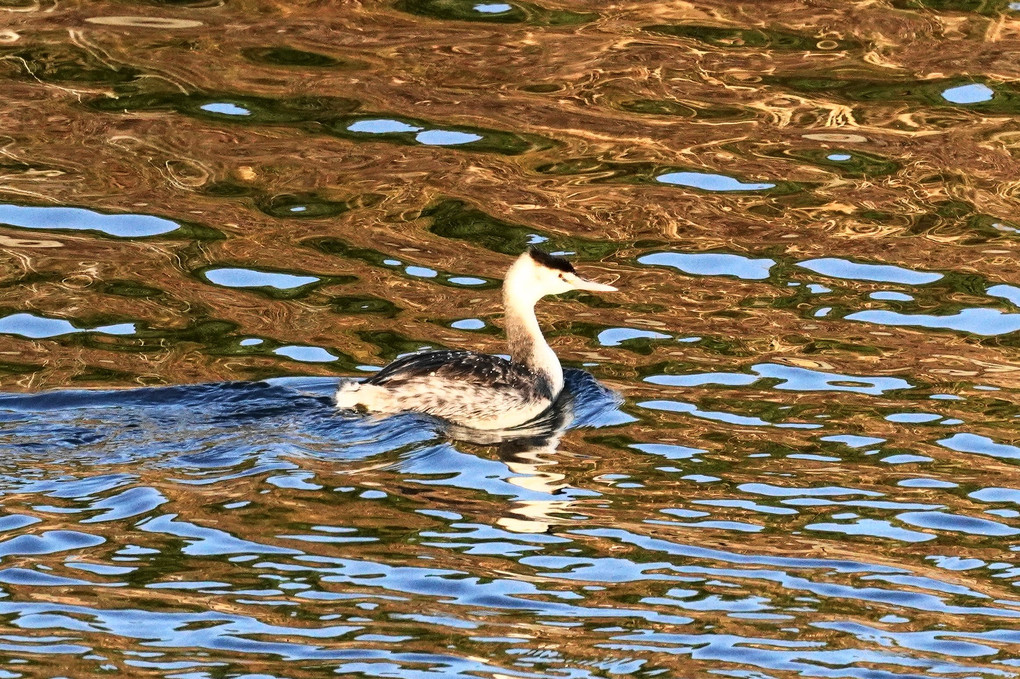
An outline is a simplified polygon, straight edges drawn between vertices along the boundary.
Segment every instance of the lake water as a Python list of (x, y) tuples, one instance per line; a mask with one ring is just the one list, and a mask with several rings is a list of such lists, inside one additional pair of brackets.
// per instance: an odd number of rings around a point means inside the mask
[[(1020, 182), (1020, 5), (998, 0), (893, 0), (887, 3), (481, 2), (454, 0), (328, 3), (239, 0), (0, 1), (0, 678), (47, 676), (520, 678), (653, 677), (1007, 677), (1020, 675)], [(566, 398), (529, 436), (499, 441), (409, 414), (381, 420), (337, 411), (329, 401), (341, 377), (365, 376), (398, 355), (431, 346), (504, 353), (499, 285), (506, 267), (529, 243), (571, 256), (580, 273), (620, 287), (619, 294), (570, 294), (543, 302), (538, 315), (569, 372)]]

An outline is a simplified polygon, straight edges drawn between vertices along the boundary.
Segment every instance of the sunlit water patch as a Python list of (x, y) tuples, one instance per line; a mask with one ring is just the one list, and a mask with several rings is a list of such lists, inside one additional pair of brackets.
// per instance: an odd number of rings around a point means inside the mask
[(886, 416), (885, 419), (890, 422), (907, 423), (926, 423), (936, 421), (942, 419), (941, 415), (935, 413), (913, 412), (907, 412), (903, 413), (894, 413)]
[(121, 16), (106, 16), (86, 17), (85, 21), (92, 24), (111, 26), (161, 30), (171, 30), (192, 29), (202, 26), (203, 22), (197, 20), (144, 16)]
[(488, 282), (483, 279), (465, 276), (453, 276), (446, 279), (451, 283), (457, 285), (473, 287), (486, 284)]
[(868, 536), (910, 543), (923, 542), (935, 539), (935, 535), (928, 533), (906, 529), (895, 525), (891, 521), (859, 518), (856, 514), (851, 513), (832, 517), (844, 520), (840, 522), (824, 522), (812, 523), (805, 526), (805, 530), (838, 533), (850, 536)]

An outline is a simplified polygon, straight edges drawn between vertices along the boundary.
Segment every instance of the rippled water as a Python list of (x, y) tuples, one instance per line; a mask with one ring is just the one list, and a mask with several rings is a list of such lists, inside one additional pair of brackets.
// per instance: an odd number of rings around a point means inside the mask
[[(0, 677), (119, 674), (190, 679), (245, 676), (496, 677), (1004, 677), (1020, 675), (1020, 476), (1018, 202), (1020, 5), (1002, 0), (892, 0), (886, 3), (508, 3), (443, 0), (342, 3), (206, 0), (75, 2), (0, 0)], [(530, 243), (571, 255), (582, 273), (619, 286), (620, 294), (573, 294), (544, 303), (539, 314), (568, 370), (567, 396), (529, 435), (501, 442), (410, 414), (382, 420), (335, 411), (329, 400), (340, 376), (365, 375), (400, 354), (431, 346), (504, 352), (498, 286), (509, 261)]]

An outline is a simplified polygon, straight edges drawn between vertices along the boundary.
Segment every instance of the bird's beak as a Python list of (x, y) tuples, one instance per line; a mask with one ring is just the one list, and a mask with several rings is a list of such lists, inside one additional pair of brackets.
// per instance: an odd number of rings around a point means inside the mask
[(575, 276), (573, 281), (572, 281), (576, 289), (594, 292), (613, 292), (618, 291), (616, 287), (606, 284), (599, 283), (581, 278), (582, 277)]

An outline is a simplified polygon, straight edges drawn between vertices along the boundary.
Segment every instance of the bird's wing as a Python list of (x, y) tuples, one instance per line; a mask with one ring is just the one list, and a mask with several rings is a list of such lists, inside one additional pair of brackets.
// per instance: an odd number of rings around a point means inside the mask
[(525, 366), (493, 355), (462, 351), (432, 351), (409, 355), (396, 360), (386, 366), (367, 381), (372, 384), (396, 386), (400, 383), (417, 378), (435, 378), (471, 384), (483, 388), (525, 390), (535, 390), (538, 394), (547, 398), (551, 397), (551, 392), (545, 380)]

